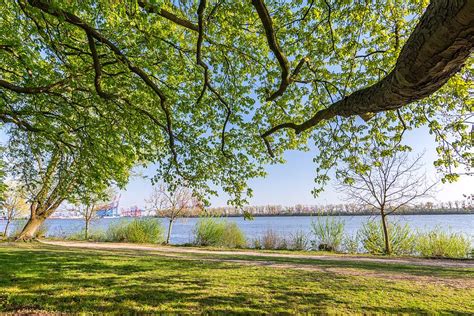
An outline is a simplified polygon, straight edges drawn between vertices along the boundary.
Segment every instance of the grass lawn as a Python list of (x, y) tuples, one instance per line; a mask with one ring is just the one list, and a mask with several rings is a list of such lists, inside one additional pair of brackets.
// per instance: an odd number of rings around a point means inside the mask
[[(474, 313), (474, 288), (462, 284), (472, 284), (474, 269), (413, 266), (376, 263), (307, 260), (242, 256), (229, 256), (188, 254), (177, 258), (135, 251), (125, 251), (70, 249), (33, 243), (16, 245), (0, 243), (0, 311), (7, 312), (21, 311), (108, 312), (124, 313), (169, 311), (182, 312), (294, 313), (298, 312), (361, 313)], [(245, 260), (247, 263), (218, 261), (231, 259)], [(277, 263), (280, 267), (266, 265), (265, 259)], [(301, 269), (294, 267), (301, 264)]]

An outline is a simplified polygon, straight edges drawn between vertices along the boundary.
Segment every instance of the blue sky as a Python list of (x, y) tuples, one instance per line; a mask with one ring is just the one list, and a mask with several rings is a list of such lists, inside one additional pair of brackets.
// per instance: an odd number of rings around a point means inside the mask
[[(285, 153), (286, 164), (266, 166), (267, 176), (263, 178), (252, 179), (249, 184), (254, 191), (254, 195), (250, 200), (250, 205), (262, 205), (271, 204), (288, 205), (303, 204), (307, 205), (337, 203), (344, 202), (343, 196), (334, 190), (333, 184), (329, 184), (326, 189), (317, 199), (310, 193), (314, 185), (314, 164), (312, 159), (317, 156), (317, 149), (308, 152), (290, 151)], [(424, 160), (427, 175), (434, 179), (437, 175), (432, 163), (436, 159), (435, 142), (433, 136), (429, 134), (427, 128), (422, 128), (417, 130), (407, 131), (404, 136), (406, 144), (412, 146), (415, 154), (425, 151)], [(133, 206), (143, 207), (152, 190), (150, 179), (135, 177), (130, 180), (126, 188), (120, 191), (121, 196), (119, 208), (127, 208)], [(440, 184), (435, 199), (439, 201), (458, 200), (463, 199), (463, 194), (474, 193), (474, 177), (462, 176), (458, 182), (450, 184)], [(210, 198), (212, 206), (225, 206), (227, 201), (227, 196), (220, 191), (219, 196)], [(140, 170), (143, 175), (151, 177), (156, 169), (152, 164), (146, 169)], [(6, 141), (6, 135), (2, 132), (0, 136), (1, 143)]]
[[(285, 154), (287, 162), (281, 165), (273, 165), (266, 168), (268, 174), (266, 178), (251, 179), (250, 184), (255, 193), (249, 204), (254, 205), (277, 204), (283, 205), (306, 204), (323, 204), (345, 202), (341, 194), (335, 191), (331, 184), (326, 189), (318, 198), (314, 198), (311, 193), (314, 183), (314, 164), (312, 160), (317, 154), (317, 150), (306, 152), (290, 151)], [(413, 147), (415, 153), (420, 153), (425, 150), (424, 160), (427, 176), (433, 179), (437, 176), (432, 163), (436, 158), (435, 144), (433, 136), (429, 134), (426, 128), (416, 129), (405, 134), (405, 143)], [(141, 207), (145, 206), (145, 200), (150, 194), (152, 187), (148, 179), (133, 178), (126, 189), (121, 192), (120, 207), (129, 207), (135, 205)], [(440, 185), (435, 197), (439, 201), (456, 200), (463, 199), (462, 194), (474, 193), (474, 177), (463, 176), (457, 183)], [(211, 199), (212, 206), (226, 206), (226, 197), (223, 193)], [(144, 175), (152, 176), (155, 167), (151, 166), (143, 171)]]

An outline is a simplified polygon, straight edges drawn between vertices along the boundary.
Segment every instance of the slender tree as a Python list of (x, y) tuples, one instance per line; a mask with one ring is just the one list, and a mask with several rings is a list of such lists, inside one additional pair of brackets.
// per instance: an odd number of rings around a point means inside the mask
[(25, 198), (25, 194), (24, 190), (19, 183), (13, 182), (7, 182), (7, 189), (5, 193), (5, 197), (3, 203), (1, 204), (2, 208), (2, 212), (6, 220), (6, 224), (4, 230), (3, 235), (7, 237), (9, 226), (13, 220), (17, 218), (22, 215), (26, 215), (28, 211), (28, 205)]
[[(387, 156), (375, 156), (368, 155), (360, 159), (358, 163), (358, 168), (348, 168), (344, 173), (344, 180), (338, 182), (338, 187), (339, 191), (346, 195), (349, 199), (367, 208), (371, 208), (378, 211), (381, 217), (381, 222), (385, 245), (385, 254), (391, 254), (390, 234), (387, 216), (392, 214), (405, 207), (412, 205), (419, 199), (428, 197), (437, 183), (429, 183), (426, 178), (425, 174), (420, 172), (422, 167), (422, 154), (418, 155), (411, 161), (408, 152), (402, 151), (396, 151), (393, 155)], [(375, 152), (378, 148), (373, 148)]]
[(76, 204), (76, 208), (83, 219), (85, 225), (84, 234), (84, 238), (86, 241), (89, 237), (90, 224), (93, 220), (97, 218), (97, 211), (105, 204), (110, 204), (112, 200), (115, 196), (116, 192), (110, 187), (106, 189), (98, 192), (83, 191), (79, 193), (80, 197)]
[(169, 222), (166, 240), (166, 244), (169, 244), (173, 224), (178, 218), (196, 214), (196, 209), (203, 208), (197, 198), (189, 188), (180, 186), (173, 190), (169, 190), (164, 184), (160, 184), (155, 186), (147, 202), (150, 210), (154, 211), (157, 216), (166, 217)]

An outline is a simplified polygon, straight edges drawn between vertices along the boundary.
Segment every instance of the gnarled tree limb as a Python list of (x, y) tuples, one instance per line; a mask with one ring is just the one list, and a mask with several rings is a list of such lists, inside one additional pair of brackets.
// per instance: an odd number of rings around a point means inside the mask
[(376, 113), (400, 108), (406, 105), (429, 96), (439, 89), (455, 74), (461, 69), (474, 47), (474, 0), (455, 1), (439, 0), (434, 0), (429, 5), (411, 35), (402, 49), (394, 68), (388, 75), (373, 85), (359, 90), (321, 110), (305, 121), (299, 124), (291, 122), (283, 123), (273, 127), (261, 135), (264, 138), (282, 129), (288, 128), (292, 129), (298, 134), (313, 127), (322, 121), (338, 116), (348, 117), (355, 115), (363, 115), (369, 112)]
[(281, 69), (281, 79), (279, 88), (266, 98), (266, 101), (272, 101), (274, 100), (283, 94), (291, 83), (293, 78), (297, 76), (303, 65), (308, 59), (307, 57), (303, 58), (298, 64), (292, 74), (290, 71), (290, 64), (286, 56), (283, 52), (279, 45), (276, 35), (271, 17), (263, 0), (252, 0), (252, 3), (256, 10), (263, 25), (268, 43), (270, 48), (276, 57)]

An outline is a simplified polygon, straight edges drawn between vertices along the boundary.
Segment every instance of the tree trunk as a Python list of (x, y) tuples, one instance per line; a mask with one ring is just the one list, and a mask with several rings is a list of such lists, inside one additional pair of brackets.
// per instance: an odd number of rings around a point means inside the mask
[(168, 231), (167, 233), (166, 244), (169, 244), (170, 238), (173, 222), (175, 220), (171, 219), (169, 221)]
[(27, 223), (21, 232), (17, 237), (16, 240), (21, 240), (26, 241), (34, 239), (36, 236), (37, 231), (40, 226), (45, 220), (47, 218), (43, 217), (31, 216)]
[(91, 220), (86, 219), (85, 224), (85, 240), (89, 239), (88, 238), (89, 222)]
[(7, 237), (8, 229), (8, 228), (10, 224), (11, 221), (8, 217), (4, 231), (4, 235), (5, 239)]
[(386, 219), (386, 213), (385, 215), (382, 209), (382, 217), (381, 215), (382, 220), (382, 224), (384, 236), (385, 246), (385, 254), (390, 255), (391, 253), (390, 241), (389, 236), (388, 227)]

